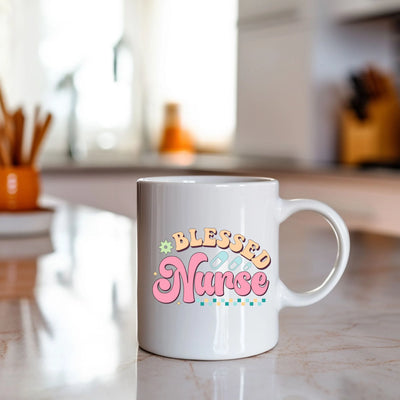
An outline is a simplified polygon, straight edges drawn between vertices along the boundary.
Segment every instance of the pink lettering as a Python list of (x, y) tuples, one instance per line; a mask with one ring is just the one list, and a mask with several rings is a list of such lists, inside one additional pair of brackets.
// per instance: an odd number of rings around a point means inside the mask
[(258, 296), (263, 296), (267, 291), (269, 286), (269, 282), (267, 279), (266, 275), (262, 272), (258, 272), (253, 275), (252, 282), (252, 289), (254, 293)]
[(232, 272), (228, 271), (222, 274), (222, 272), (216, 272), (215, 275), (215, 294), (218, 296), (223, 296), (224, 294), (224, 286), (225, 286), (229, 289), (234, 289), (234, 277)]
[(234, 283), (235, 285), (235, 290), (238, 295), (243, 296), (247, 296), (251, 291), (251, 286), (249, 282), (251, 280), (251, 276), (249, 272), (247, 271), (241, 271), (236, 275)]
[[(163, 303), (172, 303), (178, 298), (181, 287), (181, 278), (184, 287), (183, 294), (183, 301), (186, 303), (194, 303), (194, 296), (193, 285), (195, 273), (201, 262), (208, 261), (206, 254), (199, 252), (193, 255), (189, 262), (188, 274), (186, 271), (184, 264), (178, 257), (172, 256), (167, 257), (160, 262), (159, 270), (160, 274), (163, 278), (156, 280), (153, 285), (153, 296), (159, 301)], [(176, 268), (174, 272), (166, 266), (172, 266)], [(172, 278), (172, 284), (168, 279)]]
[(195, 279), (195, 289), (197, 294), (201, 296), (205, 294), (206, 292), (208, 296), (214, 295), (215, 290), (214, 289), (213, 281), (214, 277), (214, 273), (209, 271), (204, 274), (200, 271), (199, 270), (196, 274)]
[(225, 288), (235, 291), (238, 296), (248, 296), (252, 290), (256, 296), (263, 296), (267, 291), (269, 286), (269, 282), (264, 272), (257, 272), (253, 276), (247, 271), (241, 271), (235, 277), (232, 271), (227, 271), (223, 273), (219, 271), (215, 272), (208, 271), (205, 273), (197, 270), (201, 263), (209, 260), (206, 254), (199, 252), (190, 257), (187, 271), (183, 263), (178, 257), (170, 256), (162, 260), (159, 266), (159, 272), (162, 277), (155, 281), (152, 289), (154, 297), (161, 303), (169, 304), (177, 300), (183, 287), (183, 302), (188, 303), (193, 303), (195, 293), (200, 296), (206, 294), (210, 296), (214, 295), (223, 296)]

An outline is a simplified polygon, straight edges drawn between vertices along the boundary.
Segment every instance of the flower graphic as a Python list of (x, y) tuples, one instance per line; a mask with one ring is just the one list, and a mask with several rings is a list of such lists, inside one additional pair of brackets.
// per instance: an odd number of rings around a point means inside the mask
[(172, 243), (166, 240), (162, 242), (161, 243), (159, 247), (160, 248), (160, 252), (166, 254), (170, 253), (172, 249)]

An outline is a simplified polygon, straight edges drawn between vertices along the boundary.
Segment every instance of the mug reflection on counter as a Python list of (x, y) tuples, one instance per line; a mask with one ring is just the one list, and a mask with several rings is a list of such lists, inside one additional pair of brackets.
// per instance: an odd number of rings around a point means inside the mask
[[(198, 361), (180, 360), (154, 356), (140, 349), (138, 353), (137, 375), (137, 398), (156, 398), (154, 391), (157, 387), (163, 398), (186, 399), (189, 393), (197, 392), (200, 397), (216, 400), (242, 400), (254, 398), (255, 393), (264, 393), (266, 398), (276, 398), (277, 394), (274, 379), (274, 375), (276, 367), (276, 355), (268, 352), (268, 358), (252, 357), (237, 360), (215, 361)], [(162, 374), (153, 372), (163, 370)]]

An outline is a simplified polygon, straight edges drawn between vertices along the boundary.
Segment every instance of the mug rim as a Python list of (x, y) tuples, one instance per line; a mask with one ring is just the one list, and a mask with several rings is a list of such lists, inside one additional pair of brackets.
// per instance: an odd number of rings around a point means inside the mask
[(279, 183), (276, 179), (268, 177), (245, 176), (227, 175), (172, 175), (170, 176), (144, 177), (137, 180), (138, 185), (139, 184), (173, 185), (203, 185), (223, 187), (232, 186), (240, 186), (274, 184)]

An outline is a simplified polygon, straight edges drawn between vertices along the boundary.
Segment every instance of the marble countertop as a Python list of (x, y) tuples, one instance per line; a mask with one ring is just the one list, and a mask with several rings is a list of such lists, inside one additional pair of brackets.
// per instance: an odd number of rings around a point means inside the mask
[[(253, 399), (398, 399), (400, 364), (400, 238), (359, 233), (351, 233), (352, 247), (350, 263), (340, 283), (326, 299), (310, 307), (282, 310), (280, 317), (280, 341), (274, 349), (261, 355), (245, 359), (219, 362), (184, 361), (159, 357), (138, 349), (136, 338), (136, 317), (135, 222), (112, 213), (58, 203), (51, 236), (0, 239), (0, 397), (9, 400), (92, 399), (208, 399), (212, 400)], [(284, 222), (281, 229), (281, 277), (294, 290), (303, 290), (316, 286), (328, 272), (335, 257), (335, 239), (329, 228), (306, 214), (301, 215)]]

